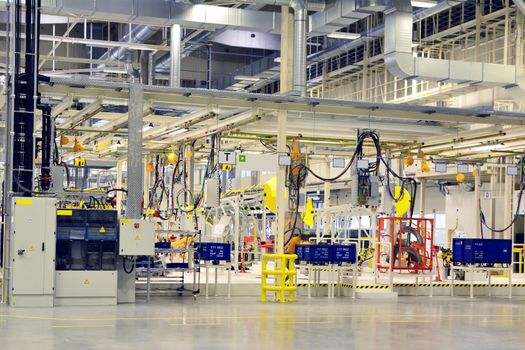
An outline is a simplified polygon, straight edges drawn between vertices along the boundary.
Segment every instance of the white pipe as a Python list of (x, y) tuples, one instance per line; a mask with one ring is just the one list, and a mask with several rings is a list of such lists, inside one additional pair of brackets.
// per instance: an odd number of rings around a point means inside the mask
[(180, 75), (181, 67), (181, 27), (178, 23), (171, 26), (170, 41), (170, 86), (174, 88), (179, 88), (181, 79)]

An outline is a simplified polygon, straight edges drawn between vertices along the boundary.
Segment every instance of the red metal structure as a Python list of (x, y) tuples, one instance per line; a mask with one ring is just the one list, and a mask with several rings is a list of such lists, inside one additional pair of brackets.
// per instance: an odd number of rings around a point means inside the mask
[(383, 217), (378, 219), (378, 239), (376, 253), (377, 269), (381, 272), (385, 272), (390, 269), (394, 272), (398, 272), (407, 271), (413, 273), (417, 273), (421, 271), (432, 271), (435, 252), (433, 248), (434, 230), (434, 219), (416, 218)]

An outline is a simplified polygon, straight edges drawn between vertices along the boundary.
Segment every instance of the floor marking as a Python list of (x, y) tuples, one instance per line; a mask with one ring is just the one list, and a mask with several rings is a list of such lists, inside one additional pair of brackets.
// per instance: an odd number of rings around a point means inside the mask
[(56, 326), (52, 326), (52, 328), (101, 328), (114, 327), (114, 325), (54, 325)]
[(382, 322), (387, 323), (431, 323), (434, 321), (428, 320), (419, 320), (421, 321), (415, 320), (387, 320)]
[(169, 326), (221, 326), (224, 324), (214, 323), (193, 323), (189, 324), (169, 324)]
[[(56, 317), (50, 317), (23, 315), (16, 315), (0, 314), (0, 317), (15, 319), (22, 319), (46, 321), (79, 322), (85, 322), (138, 321), (175, 321), (198, 320), (202, 321), (211, 320), (231, 320), (266, 319), (277, 319), (281, 316), (270, 317), (261, 315), (249, 316), (212, 316), (208, 315), (188, 317), (139, 317), (126, 317), (78, 318)], [(426, 315), (415, 315), (409, 317), (422, 318), (442, 319), (447, 318), (480, 318), (484, 317), (489, 318), (500, 317), (508, 318), (515, 315), (509, 314), (460, 314), (453, 314), (443, 315), (428, 314)], [(332, 319), (369, 319), (380, 318), (382, 319), (399, 317), (399, 314), (393, 315), (378, 314), (376, 315), (351, 315), (330, 314), (326, 315), (319, 315), (317, 318), (321, 320)]]
[(330, 324), (334, 322), (328, 321), (316, 321), (318, 322), (311, 321), (313, 322), (308, 321), (300, 322), (302, 321), (297, 322), (293, 321), (289, 322), (278, 322), (278, 324), (282, 325), (286, 325), (303, 324)]
[(499, 323), (522, 323), (523, 321), (524, 320), (509, 319), (507, 320), (492, 320), (480, 321), (480, 323), (488, 324)]

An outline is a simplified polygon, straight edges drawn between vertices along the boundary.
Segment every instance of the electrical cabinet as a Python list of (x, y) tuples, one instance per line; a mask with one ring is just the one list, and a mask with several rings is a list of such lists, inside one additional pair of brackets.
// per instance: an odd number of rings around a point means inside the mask
[(119, 255), (124, 256), (150, 256), (154, 255), (155, 249), (155, 226), (153, 222), (137, 219), (120, 219)]
[(56, 203), (55, 199), (34, 197), (30, 198), (15, 197), (13, 205), (12, 227), (13, 227), (11, 251), (11, 269), (10, 302), (11, 306), (34, 307), (53, 307), (55, 264)]

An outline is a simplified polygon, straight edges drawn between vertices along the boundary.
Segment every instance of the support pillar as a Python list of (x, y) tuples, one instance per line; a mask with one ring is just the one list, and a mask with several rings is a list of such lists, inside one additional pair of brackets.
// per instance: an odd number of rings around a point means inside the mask
[(481, 179), (481, 170), (479, 166), (475, 169), (477, 169), (478, 176), (475, 177), (475, 189), (474, 194), (476, 211), (475, 226), (476, 227), (475, 238), (477, 238), (481, 237), (481, 224), (479, 214), (481, 209), (480, 206), (480, 201)]
[[(127, 166), (127, 187), (126, 218), (131, 219), (140, 219), (142, 216), (142, 203), (144, 180), (144, 169), (142, 152), (143, 130), (144, 93), (142, 85), (136, 84), (131, 84), (129, 92), (128, 109), (128, 143)], [(125, 261), (124, 257), (117, 259), (117, 274), (118, 278), (117, 303), (131, 303), (135, 302), (135, 270), (131, 273), (127, 273), (124, 264), (130, 265), (136, 262)]]
[[(324, 205), (324, 209), (325, 209), (323, 218), (324, 232), (324, 236), (330, 235), (333, 240), (331, 227), (330, 216), (327, 209), (331, 206), (330, 196), (331, 188), (331, 183), (327, 181), (324, 184), (324, 199), (323, 197)], [(328, 178), (331, 177), (330, 169), (330, 158), (326, 156), (324, 164), (324, 176)]]
[[(292, 89), (292, 80), (293, 68), (292, 61), (293, 57), (290, 48), (293, 47), (293, 16), (290, 11), (289, 7), (283, 5), (281, 19), (281, 59), (280, 74), (281, 78), (280, 83), (281, 89), (280, 93), (284, 94)], [(286, 229), (287, 213), (286, 186), (286, 166), (279, 166), (276, 183), (277, 231), (275, 234), (275, 252), (278, 254), (284, 254), (284, 233)], [(279, 110), (278, 116), (277, 151), (282, 155), (287, 154), (286, 139), (287, 120), (288, 112), (285, 110)]]

